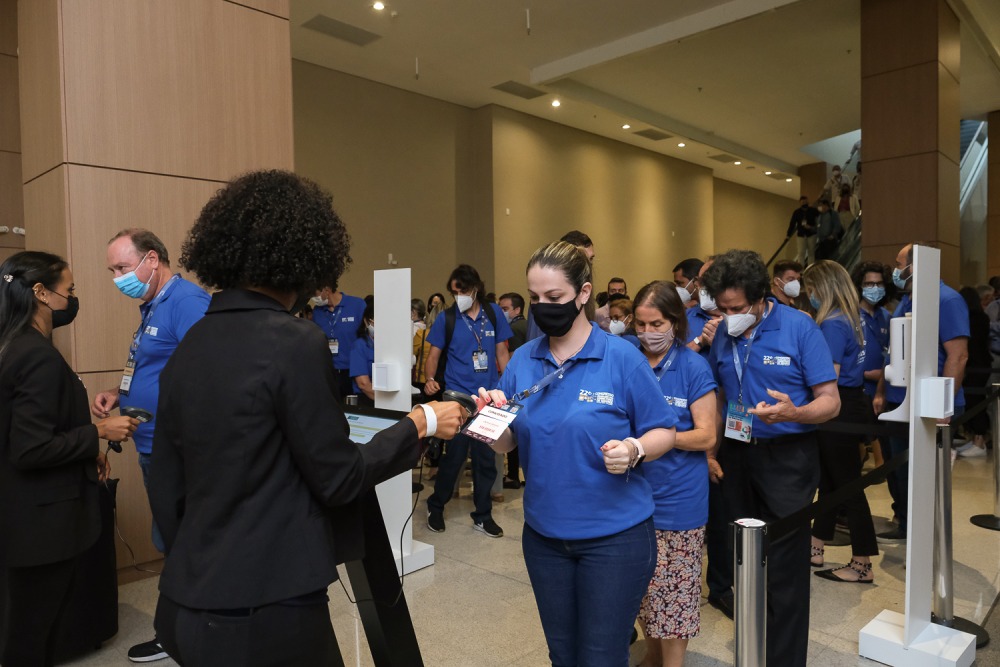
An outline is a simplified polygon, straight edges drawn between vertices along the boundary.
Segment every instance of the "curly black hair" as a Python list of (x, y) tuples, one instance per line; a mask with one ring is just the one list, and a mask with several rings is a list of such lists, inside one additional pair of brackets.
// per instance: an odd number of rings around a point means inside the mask
[(702, 276), (702, 285), (713, 299), (728, 289), (739, 289), (743, 291), (749, 303), (758, 302), (768, 294), (770, 281), (766, 266), (759, 254), (753, 251), (733, 249), (717, 256), (711, 266)]
[(310, 293), (325, 285), (335, 284), (351, 262), (349, 236), (342, 221), (332, 207), (332, 197), (313, 182), (287, 171), (270, 170), (246, 173), (220, 189), (205, 206), (182, 246), (181, 265), (195, 273), (203, 284), (220, 289), (258, 287), (304, 294)]

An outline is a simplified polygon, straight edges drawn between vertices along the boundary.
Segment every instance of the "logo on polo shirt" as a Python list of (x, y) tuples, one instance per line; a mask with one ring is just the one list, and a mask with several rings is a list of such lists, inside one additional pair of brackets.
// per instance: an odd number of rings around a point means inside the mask
[(485, 337), (495, 337), (495, 332), (492, 330), (486, 330), (484, 333)]
[(764, 365), (781, 366), (790, 366), (791, 361), (789, 356), (783, 356), (763, 355), (762, 360)]
[(158, 327), (147, 326), (144, 333), (155, 337), (158, 335)]
[(688, 407), (688, 402), (686, 398), (675, 397), (669, 396), (664, 396), (667, 404), (673, 407), (685, 409)]
[(614, 394), (610, 392), (593, 392), (581, 389), (579, 395), (578, 399), (580, 402), (595, 403), (605, 405), (614, 405)]
[(355, 321), (355, 317), (353, 316), (346, 316), (341, 318), (341, 322), (353, 322)]

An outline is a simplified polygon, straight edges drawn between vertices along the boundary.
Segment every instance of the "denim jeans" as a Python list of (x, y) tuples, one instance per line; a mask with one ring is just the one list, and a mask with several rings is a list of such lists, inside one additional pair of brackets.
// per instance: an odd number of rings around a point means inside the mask
[[(149, 477), (151, 465), (151, 454), (138, 453), (139, 464), (142, 472), (143, 481), (148, 495), (149, 483)], [(154, 546), (160, 553), (165, 553), (165, 546), (159, 529), (154, 518), (152, 522), (151, 538)]]
[(629, 642), (633, 625), (655, 569), (657, 554), (655, 530), (651, 518), (634, 527), (613, 535), (591, 539), (565, 540), (544, 537), (525, 523), (522, 538), (522, 548), (553, 667), (626, 667), (629, 663)]

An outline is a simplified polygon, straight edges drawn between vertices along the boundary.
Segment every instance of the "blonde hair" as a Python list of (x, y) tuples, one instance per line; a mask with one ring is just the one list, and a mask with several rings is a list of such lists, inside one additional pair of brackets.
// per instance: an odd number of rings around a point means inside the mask
[(862, 332), (857, 292), (846, 269), (838, 263), (828, 260), (821, 260), (807, 267), (802, 275), (808, 290), (812, 291), (820, 302), (820, 306), (816, 314), (816, 323), (820, 324), (827, 319), (839, 313), (846, 317), (854, 331), (855, 337), (860, 345), (864, 346), (864, 337)]
[[(556, 241), (541, 247), (530, 258), (526, 268), (526, 272), (535, 266), (559, 269), (563, 274), (579, 295), (584, 284), (589, 283), (593, 286), (593, 273), (592, 264), (582, 249), (570, 243), (563, 241)], [(593, 320), (595, 312), (594, 299), (590, 297), (584, 306), (584, 311), (588, 320)]]

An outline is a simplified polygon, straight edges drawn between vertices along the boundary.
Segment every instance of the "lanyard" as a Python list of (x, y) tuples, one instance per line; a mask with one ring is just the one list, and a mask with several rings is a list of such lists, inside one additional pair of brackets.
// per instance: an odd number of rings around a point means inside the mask
[(676, 342), (672, 346), (672, 348), (667, 357), (665, 364), (658, 374), (656, 374), (657, 380), (660, 381), (671, 366), (675, 358), (679, 348)]
[(134, 361), (136, 357), (140, 344), (141, 340), (145, 333), (148, 323), (151, 322), (153, 315), (160, 302), (164, 299), (171, 288), (180, 279), (180, 274), (174, 274), (163, 287), (160, 292), (149, 305), (133, 338), (129, 354), (129, 361)]
[[(470, 322), (472, 318), (462, 312), (461, 316), (469, 330), (477, 341), (478, 351), (483, 351), (481, 336), (476, 334), (476, 333)], [(480, 322), (480, 328), (483, 338), (485, 335), (485, 322)], [(479, 313), (485, 317), (485, 313), (482, 312), (482, 306)], [(479, 318), (477, 315), (477, 321)]]
[(328, 339), (333, 339), (335, 335), (335, 329), (343, 306), (344, 305), (340, 304), (335, 307), (330, 320), (329, 319), (330, 325), (329, 323), (330, 328), (327, 334)]
[(744, 378), (743, 367), (744, 363), (749, 371), (749, 360), (752, 343), (757, 332), (769, 314), (770, 310), (765, 307), (765, 311), (761, 319), (761, 323), (751, 333), (748, 342), (744, 361), (741, 363), (737, 349), (739, 343), (739, 339), (734, 339), (732, 345), (734, 365), (738, 377), (739, 389), (738, 403), (742, 406), (743, 376)]
[(562, 379), (565, 373), (575, 363), (576, 359), (569, 359), (553, 371), (549, 373), (528, 389), (514, 395), (511, 399), (511, 403), (519, 403), (530, 396), (538, 393), (550, 385), (557, 379)]

